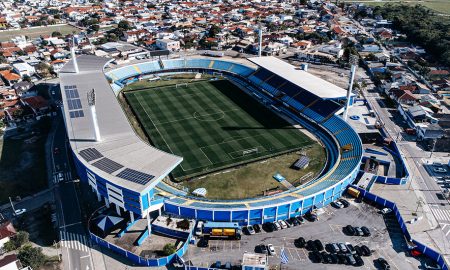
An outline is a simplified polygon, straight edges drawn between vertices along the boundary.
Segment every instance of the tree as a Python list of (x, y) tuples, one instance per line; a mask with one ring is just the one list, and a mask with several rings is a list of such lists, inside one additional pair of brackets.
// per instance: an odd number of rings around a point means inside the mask
[(174, 244), (169, 243), (167, 244), (163, 247), (163, 251), (164, 255), (166, 255), (167, 256), (172, 254), (176, 252), (176, 248)]
[(29, 266), (33, 269), (39, 269), (45, 262), (46, 258), (42, 251), (42, 248), (38, 247), (37, 248), (33, 247), (29, 244), (24, 246), (19, 250), (18, 254), (18, 258), (24, 266)]
[(125, 20), (123, 20), (118, 23), (118, 28), (123, 30), (127, 30), (131, 29), (130, 23), (127, 21)]
[(190, 227), (190, 222), (186, 219), (184, 219), (178, 222), (177, 223), (177, 228), (179, 228), (183, 230), (188, 230)]
[(18, 248), (25, 244), (29, 242), (29, 233), (25, 231), (18, 231), (13, 240), (16, 246), (16, 248)]
[(53, 32), (52, 32), (51, 36), (54, 37), (61, 37), (62, 35), (59, 31), (55, 31)]

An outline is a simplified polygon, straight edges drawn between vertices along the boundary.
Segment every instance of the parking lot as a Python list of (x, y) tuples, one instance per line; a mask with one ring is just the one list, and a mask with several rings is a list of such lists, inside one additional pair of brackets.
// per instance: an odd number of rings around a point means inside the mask
[[(241, 240), (232, 240), (210, 239), (208, 247), (202, 248), (191, 245), (184, 257), (186, 261), (190, 260), (195, 266), (203, 266), (208, 267), (219, 261), (223, 264), (230, 262), (234, 265), (240, 265), (243, 252), (258, 252), (257, 246), (261, 244), (273, 244), (276, 254), (269, 256), (269, 266), (280, 266), (280, 252), (283, 247), (289, 260), (288, 264), (283, 265), (283, 269), (298, 269), (303, 266), (307, 269), (338, 269), (347, 268), (376, 269), (373, 261), (382, 256), (389, 263), (392, 269), (418, 269), (422, 262), (418, 259), (409, 255), (407, 251), (407, 244), (395, 218), (392, 214), (384, 216), (376, 208), (365, 203), (358, 203), (348, 198), (350, 204), (349, 208), (337, 209), (327, 205), (324, 213), (319, 216), (319, 220), (315, 222), (306, 222), (298, 226), (272, 232), (262, 232), (251, 235), (243, 235)], [(322, 241), (323, 245), (330, 243), (350, 243), (354, 246), (359, 245), (367, 245), (372, 252), (372, 256), (362, 257), (364, 265), (359, 267), (337, 264), (331, 264), (313, 263), (309, 257), (309, 251), (304, 248), (299, 248), (294, 245), (294, 240), (300, 237), (304, 237), (306, 241), (318, 239)], [(371, 236), (367, 237), (359, 236), (347, 236), (342, 229), (347, 225), (358, 226), (367, 226), (371, 232)]]

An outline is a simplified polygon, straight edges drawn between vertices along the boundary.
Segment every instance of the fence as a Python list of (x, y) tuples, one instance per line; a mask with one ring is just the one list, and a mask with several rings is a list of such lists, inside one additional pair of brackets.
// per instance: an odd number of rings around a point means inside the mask
[(419, 242), (413, 239), (412, 238), (402, 217), (395, 203), (378, 196), (356, 186), (352, 185), (352, 188), (359, 190), (362, 197), (375, 203), (381, 206), (392, 209), (403, 233), (407, 240), (415, 244), (416, 245), (415, 250), (419, 251), (437, 263), (443, 270), (447, 270), (449, 269), (441, 254)]
[[(110, 243), (104, 240), (96, 235), (90, 231), (90, 219), (88, 225), (89, 233), (91, 241), (95, 242), (99, 246), (109, 249), (116, 253), (125, 257), (135, 264), (142, 266), (164, 266), (172, 262), (177, 256), (181, 258), (187, 250), (192, 237), (193, 230), (190, 231), (186, 240), (183, 244), (181, 248), (174, 253), (168, 256), (159, 258), (146, 258), (142, 257), (120, 247)], [(91, 217), (96, 214), (96, 211)]]

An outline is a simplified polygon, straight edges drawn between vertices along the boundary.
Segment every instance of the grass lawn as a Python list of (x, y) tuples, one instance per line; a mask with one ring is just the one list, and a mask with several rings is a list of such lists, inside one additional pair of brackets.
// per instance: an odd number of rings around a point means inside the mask
[(419, 4), (424, 6), (439, 13), (446, 14), (450, 14), (450, 1), (448, 0), (410, 0), (406, 1), (400, 0), (385, 0), (381, 1), (369, 0), (364, 0), (360, 1), (356, 0), (345, 0), (345, 2), (347, 2), (364, 3), (365, 5), (372, 6), (381, 6), (388, 3), (394, 4), (398, 4), (413, 5)]
[[(36, 128), (40, 131), (40, 135), (26, 135), (22, 137), (8, 138), (0, 140), (0, 203), (4, 203), (8, 201), (9, 196), (13, 197), (18, 196), (24, 197), (42, 190), (47, 186), (47, 174), (45, 158), (45, 143), (49, 127), (47, 123), (43, 123)], [(32, 140), (27, 143), (27, 139)]]
[[(183, 182), (182, 185), (188, 187), (190, 191), (203, 187), (207, 189), (207, 199), (240, 199), (261, 196), (263, 191), (278, 188), (285, 190), (284, 186), (277, 182), (272, 176), (277, 172), (282, 175), (292, 184), (297, 186), (309, 180), (317, 174), (322, 169), (325, 164), (325, 151), (320, 144), (315, 144), (301, 151), (311, 159), (311, 161), (307, 169), (301, 170), (296, 170), (289, 168), (299, 157), (298, 153), (294, 152), (278, 156), (258, 162), (251, 163), (239, 168), (210, 174), (206, 176)], [(308, 174), (309, 176), (301, 178)]]
[(59, 32), (63, 35), (71, 34), (75, 31), (77, 33), (81, 31), (79, 29), (69, 25), (62, 25), (54, 26), (56, 25), (51, 25), (49, 26), (38, 27), (32, 28), (27, 28), (15, 30), (7, 31), (0, 32), (0, 41), (10, 41), (10, 39), (20, 35), (24, 35), (29, 37), (30, 38), (36, 38), (42, 35), (49, 35), (53, 33), (51, 32), (57, 31)]
[[(129, 92), (125, 92), (125, 96), (151, 141), (158, 148), (182, 156), (185, 160), (172, 172), (176, 180), (181, 180), (238, 165), (294, 151), (315, 144), (310, 138), (263, 106), (227, 80), (217, 80), (192, 83), (182, 87), (169, 86)], [(150, 88), (153, 83), (149, 82)]]

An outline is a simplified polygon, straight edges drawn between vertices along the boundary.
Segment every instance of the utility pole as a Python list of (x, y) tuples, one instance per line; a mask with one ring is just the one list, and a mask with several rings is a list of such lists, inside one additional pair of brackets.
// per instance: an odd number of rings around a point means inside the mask
[(438, 139), (434, 138), (433, 142), (433, 146), (431, 150), (430, 157), (428, 158), (431, 158), (435, 149), (436, 140)]

